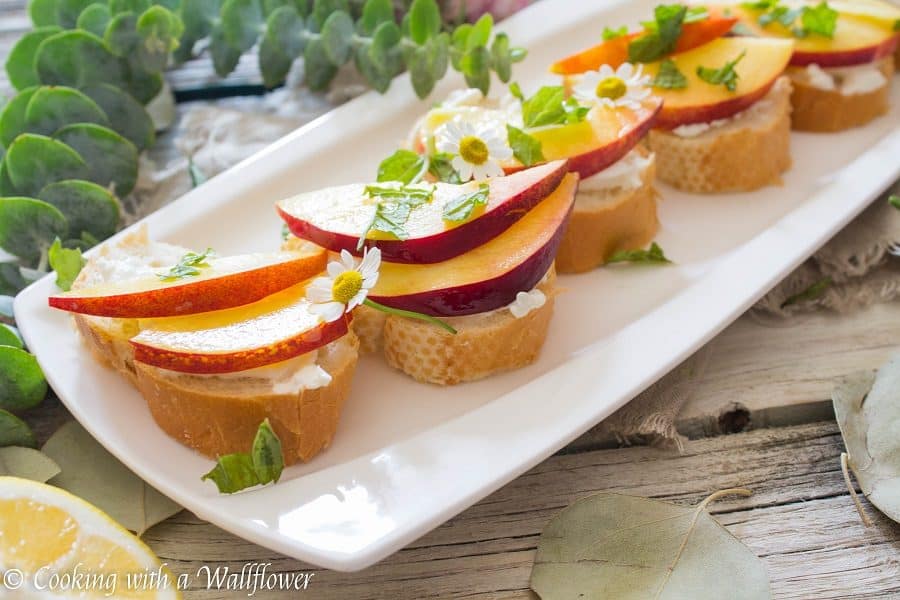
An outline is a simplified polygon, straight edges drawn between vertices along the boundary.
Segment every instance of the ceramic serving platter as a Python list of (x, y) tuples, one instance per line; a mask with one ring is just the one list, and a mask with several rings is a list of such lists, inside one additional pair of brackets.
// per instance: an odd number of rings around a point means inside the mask
[[(373, 357), (362, 358), (333, 446), (308, 464), (287, 469), (279, 484), (226, 497), (200, 478), (212, 462), (171, 440), (155, 425), (141, 397), (125, 380), (93, 361), (79, 341), (67, 315), (47, 308), (47, 296), (55, 291), (51, 276), (40, 280), (19, 295), (14, 306), (21, 331), (46, 372), (48, 380), (70, 411), (103, 445), (149, 483), (202, 518), (253, 542), (325, 568), (359, 570), (389, 555), (529, 469), (623, 405), (714, 336), (847, 223), (900, 175), (900, 85), (895, 81), (893, 111), (863, 128), (831, 135), (796, 134), (793, 138), (794, 165), (780, 186), (746, 194), (699, 196), (662, 188), (660, 244), (676, 265), (661, 267), (622, 266), (559, 279), (562, 288), (546, 347), (534, 366), (479, 382), (447, 388), (418, 384)], [(314, 121), (145, 219), (154, 238), (197, 248), (212, 247), (222, 254), (277, 249), (281, 224), (272, 206), (276, 200), (299, 192), (373, 178), (378, 162), (396, 148), (417, 116), (462, 81), (450, 76), (429, 100), (418, 101), (404, 76), (383, 97), (370, 92)], [(515, 42), (530, 49), (527, 60), (516, 67), (515, 76), (526, 92), (553, 81), (545, 69), (557, 58), (596, 42), (604, 25), (634, 24), (651, 12), (656, 0), (585, 1), (543, 0), (501, 24)]]

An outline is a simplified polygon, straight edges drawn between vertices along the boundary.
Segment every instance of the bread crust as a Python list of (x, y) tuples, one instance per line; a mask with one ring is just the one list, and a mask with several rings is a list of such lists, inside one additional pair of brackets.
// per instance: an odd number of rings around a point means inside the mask
[(790, 146), (790, 80), (782, 75), (763, 99), (765, 110), (757, 110), (752, 118), (743, 117), (722, 127), (712, 129), (696, 137), (681, 137), (670, 131), (658, 129), (651, 130), (648, 139), (650, 148), (656, 153), (658, 179), (682, 190), (695, 193), (716, 193), (752, 191), (770, 185), (782, 184), (781, 174), (791, 167)]
[(794, 129), (811, 132), (836, 132), (864, 125), (889, 111), (890, 105), (890, 82), (894, 72), (894, 59), (890, 56), (878, 61), (877, 66), (888, 82), (882, 87), (867, 93), (848, 95), (843, 94), (838, 90), (825, 90), (810, 86), (804, 69), (793, 68), (788, 71), (793, 85), (791, 100), (793, 108), (792, 123)]
[[(642, 184), (636, 188), (624, 190), (620, 189), (600, 192), (582, 191), (578, 192), (569, 222), (559, 247), (556, 258), (556, 269), (561, 273), (579, 273), (592, 270), (605, 263), (615, 252), (643, 248), (653, 240), (658, 230), (657, 203), (658, 193), (654, 186), (655, 160), (641, 174)], [(644, 155), (650, 154), (643, 150)]]

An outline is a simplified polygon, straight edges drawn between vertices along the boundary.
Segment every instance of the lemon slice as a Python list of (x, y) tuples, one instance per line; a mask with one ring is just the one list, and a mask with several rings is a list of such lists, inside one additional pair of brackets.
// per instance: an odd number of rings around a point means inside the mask
[(157, 599), (180, 598), (175, 579), (146, 545), (100, 510), (70, 493), (49, 485), (14, 477), (0, 477), (0, 597), (22, 597)]

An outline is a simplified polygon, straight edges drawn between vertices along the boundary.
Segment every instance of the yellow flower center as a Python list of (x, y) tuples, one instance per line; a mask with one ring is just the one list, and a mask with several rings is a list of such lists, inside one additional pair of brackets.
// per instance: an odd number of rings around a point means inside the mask
[(608, 77), (598, 83), (595, 92), (599, 98), (607, 98), (611, 100), (616, 100), (627, 94), (627, 85), (620, 77)]
[(484, 164), (488, 160), (489, 154), (488, 148), (484, 141), (477, 137), (469, 135), (462, 138), (459, 145), (459, 154), (465, 161), (471, 164), (478, 165)]
[(347, 305), (362, 288), (363, 282), (363, 277), (358, 271), (352, 270), (348, 270), (338, 275), (333, 282), (332, 293), (334, 301)]

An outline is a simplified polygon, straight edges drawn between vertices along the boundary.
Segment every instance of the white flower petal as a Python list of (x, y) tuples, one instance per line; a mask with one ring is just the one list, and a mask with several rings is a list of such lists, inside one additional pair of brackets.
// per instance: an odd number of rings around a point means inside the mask
[(604, 64), (597, 71), (593, 73), (595, 78), (595, 84), (602, 80), (616, 75), (616, 70), (611, 67), (610, 65)]
[(330, 277), (335, 278), (339, 275), (345, 271), (343, 265), (338, 261), (332, 261), (327, 264), (326, 271)]
[(332, 322), (338, 320), (344, 314), (344, 305), (338, 302), (330, 302), (322, 304), (314, 304), (310, 306), (309, 311), (314, 314), (321, 316), (325, 322)]
[(356, 270), (357, 264), (354, 256), (345, 249), (341, 250), (341, 261), (344, 267), (344, 271)]
[(616, 71), (615, 75), (621, 79), (627, 81), (633, 76), (634, 72), (634, 68), (632, 64), (626, 62), (619, 66)]
[(472, 165), (457, 155), (451, 161), (451, 165), (458, 173), (461, 181), (465, 182), (472, 178)]
[(314, 280), (307, 288), (306, 293), (306, 297), (313, 302), (319, 303), (324, 302), (329, 302), (333, 300), (333, 293), (332, 289), (333, 285), (333, 280), (325, 277), (321, 277)]
[(358, 270), (364, 278), (368, 277), (371, 273), (375, 273), (376, 277), (380, 267), (381, 259), (381, 252), (379, 248), (375, 247), (367, 250), (358, 268)]
[(347, 310), (348, 312), (355, 308), (363, 303), (367, 296), (368, 290), (362, 288), (350, 301), (347, 306)]

